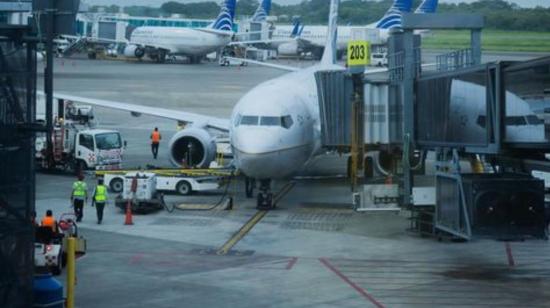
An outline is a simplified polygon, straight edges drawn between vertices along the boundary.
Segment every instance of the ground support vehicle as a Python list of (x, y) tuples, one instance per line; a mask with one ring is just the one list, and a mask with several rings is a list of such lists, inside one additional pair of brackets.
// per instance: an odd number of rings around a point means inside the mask
[(66, 264), (66, 248), (68, 247), (66, 242), (68, 237), (76, 237), (76, 253), (80, 255), (85, 254), (86, 250), (86, 240), (82, 237), (78, 237), (78, 228), (76, 224), (76, 216), (72, 213), (61, 214), (58, 223), (58, 232), (56, 232), (50, 227), (36, 226), (34, 259), (36, 268), (47, 268), (52, 274), (57, 275), (61, 274), (63, 268)]
[[(214, 190), (220, 188), (221, 184), (225, 178), (230, 177), (233, 173), (233, 169), (210, 168), (212, 169), (154, 169), (146, 170), (147, 173), (151, 173), (156, 175), (156, 190), (164, 192), (174, 192), (183, 195), (189, 195), (195, 192)], [(135, 174), (136, 170), (116, 170), (111, 171), (96, 171), (96, 176), (103, 176), (105, 185), (109, 187), (110, 191), (117, 193), (123, 192), (125, 185), (125, 180), (128, 174)]]
[[(119, 132), (113, 130), (97, 129), (94, 117), (93, 109), (91, 106), (75, 104), (67, 101), (58, 101), (54, 111), (53, 128), (51, 134), (51, 141), (48, 145), (46, 134), (37, 135), (35, 146), (37, 165), (44, 169), (60, 169), (68, 171), (79, 172), (86, 169), (107, 170), (120, 169), (124, 150), (124, 143)], [(39, 120), (44, 121), (45, 116), (40, 114), (40, 107), (37, 116)]]

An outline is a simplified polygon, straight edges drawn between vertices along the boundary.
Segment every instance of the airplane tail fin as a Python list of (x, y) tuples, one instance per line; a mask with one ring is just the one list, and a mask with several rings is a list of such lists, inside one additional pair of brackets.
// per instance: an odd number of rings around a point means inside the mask
[(376, 28), (383, 29), (389, 29), (399, 27), (401, 26), (401, 13), (407, 13), (411, 11), (412, 4), (412, 0), (394, 0), (393, 4), (388, 10), (385, 14), (376, 24)]
[(339, 0), (331, 0), (330, 5), (328, 26), (327, 33), (327, 39), (321, 61), (322, 64), (326, 65), (335, 64), (336, 60), (336, 50), (337, 28), (338, 12)]
[(271, 6), (271, 0), (262, 0), (260, 4), (254, 14), (252, 18), (252, 21), (256, 22), (260, 22), (265, 21), (270, 12)]
[(232, 31), (233, 25), (233, 19), (235, 15), (236, 0), (225, 0), (221, 8), (220, 12), (218, 16), (211, 26), (211, 28), (218, 30)]
[(294, 26), (290, 36), (291, 38), (298, 37), (300, 36), (302, 31), (304, 27), (304, 25), (301, 25), (301, 23), (299, 19), (295, 19), (293, 23)]
[(435, 13), (436, 10), (438, 5), (438, 0), (424, 0), (418, 7), (415, 11), (414, 13), (422, 14), (423, 13)]

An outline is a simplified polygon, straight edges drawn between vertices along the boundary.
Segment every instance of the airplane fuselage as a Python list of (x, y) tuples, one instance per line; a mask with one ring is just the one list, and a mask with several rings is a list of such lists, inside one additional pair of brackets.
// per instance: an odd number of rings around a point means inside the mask
[(170, 27), (139, 27), (134, 30), (130, 38), (130, 44), (155, 48), (164, 49), (173, 54), (192, 56), (201, 56), (218, 50), (227, 44), (231, 41), (231, 36), (218, 34), (197, 29)]
[(264, 82), (254, 88), (241, 98), (234, 108), (231, 116), (230, 139), (236, 166), (240, 170), (251, 178), (262, 179), (277, 179), (287, 177), (301, 170), (309, 159), (321, 152), (320, 131), (320, 119), (317, 89), (314, 74), (317, 70), (332, 69), (344, 69), (339, 66), (317, 65), (300, 71), (287, 74), (275, 79)]

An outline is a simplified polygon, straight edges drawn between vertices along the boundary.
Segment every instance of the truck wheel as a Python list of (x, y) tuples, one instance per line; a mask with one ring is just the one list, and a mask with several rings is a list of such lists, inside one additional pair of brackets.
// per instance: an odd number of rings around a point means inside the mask
[(180, 195), (187, 195), (191, 194), (192, 190), (190, 183), (184, 180), (183, 180), (177, 183), (176, 190)]
[(119, 193), (123, 191), (123, 183), (122, 179), (118, 178), (116, 178), (112, 180), (109, 185), (111, 191), (117, 193)]

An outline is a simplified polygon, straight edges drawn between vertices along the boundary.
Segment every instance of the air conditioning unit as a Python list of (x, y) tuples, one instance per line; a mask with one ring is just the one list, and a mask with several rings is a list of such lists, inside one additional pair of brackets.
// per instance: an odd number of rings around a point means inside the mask
[(544, 181), (526, 175), (510, 174), (464, 174), (457, 176), (438, 174), (436, 180), (437, 201), (436, 210), (436, 228), (466, 237), (486, 237), (506, 239), (530, 236), (540, 238), (546, 237), (546, 226), (544, 196)]
[(399, 211), (399, 192), (398, 185), (394, 184), (375, 184), (371, 185), (363, 185), (361, 191), (352, 195), (353, 203), (356, 211)]

